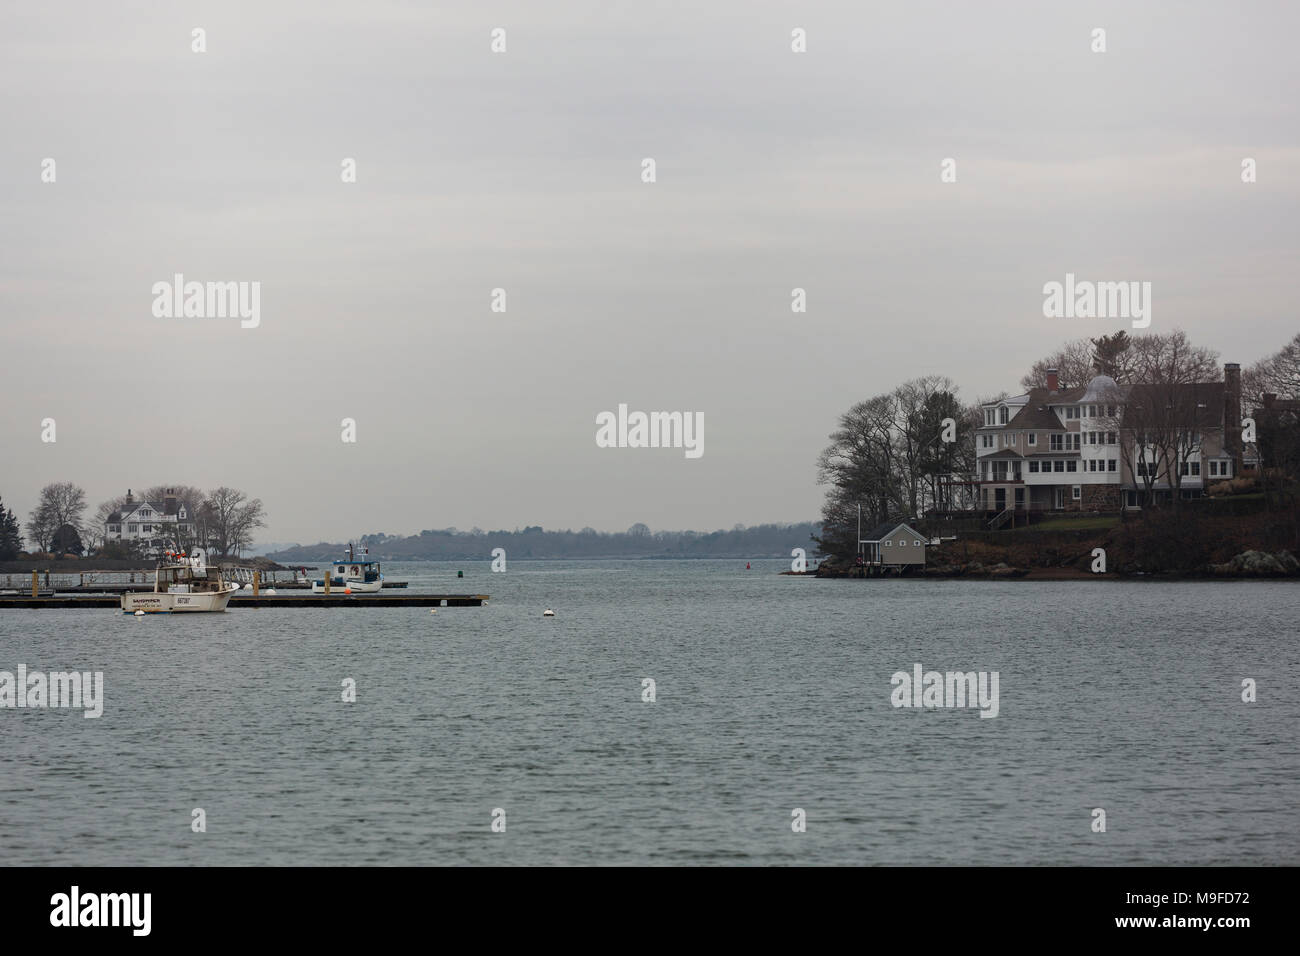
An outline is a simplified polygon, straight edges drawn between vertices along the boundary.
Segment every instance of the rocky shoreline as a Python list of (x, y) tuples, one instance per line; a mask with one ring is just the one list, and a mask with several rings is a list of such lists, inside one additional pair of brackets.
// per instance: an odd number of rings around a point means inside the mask
[[(1012, 579), (1050, 581), (1112, 579), (1180, 580), (1193, 579), (1300, 579), (1300, 561), (1291, 552), (1281, 551), (1273, 553), (1248, 549), (1224, 563), (1211, 563), (1197, 569), (1180, 571), (1149, 571), (1138, 568), (1125, 568), (1103, 573), (1094, 573), (1086, 568), (1089, 558), (1054, 566), (1018, 567), (1005, 562), (987, 563), (978, 561), (933, 563), (923, 569), (912, 568), (902, 577), (917, 579), (964, 578), (994, 580)], [(812, 576), (830, 578), (858, 577), (854, 565), (831, 556), (822, 561)]]

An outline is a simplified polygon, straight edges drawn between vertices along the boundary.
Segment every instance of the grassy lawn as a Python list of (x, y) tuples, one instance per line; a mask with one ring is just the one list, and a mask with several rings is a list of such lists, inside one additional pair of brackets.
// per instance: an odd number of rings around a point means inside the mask
[(1103, 530), (1117, 526), (1120, 519), (1116, 516), (1082, 516), (1077, 518), (1071, 517), (1056, 517), (1031, 525), (1028, 530), (1054, 531), (1061, 530)]

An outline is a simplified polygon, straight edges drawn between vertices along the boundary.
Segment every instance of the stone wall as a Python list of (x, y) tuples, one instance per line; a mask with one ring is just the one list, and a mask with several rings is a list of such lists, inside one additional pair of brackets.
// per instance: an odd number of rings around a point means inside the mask
[(1092, 485), (1084, 484), (1082, 490), (1081, 509), (1087, 511), (1116, 512), (1121, 510), (1122, 496), (1122, 490), (1118, 484)]

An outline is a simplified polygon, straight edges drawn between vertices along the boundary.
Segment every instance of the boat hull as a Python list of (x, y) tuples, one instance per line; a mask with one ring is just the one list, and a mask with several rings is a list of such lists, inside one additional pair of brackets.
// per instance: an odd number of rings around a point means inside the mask
[[(360, 593), (376, 593), (381, 591), (383, 584), (382, 579), (371, 582), (349, 581), (345, 580), (341, 582), (337, 579), (331, 579), (330, 594), (338, 594), (350, 590), (353, 594)], [(314, 580), (312, 584), (312, 593), (319, 594), (326, 594), (323, 580)]]
[(123, 613), (134, 614), (137, 610), (147, 613), (212, 613), (225, 611), (236, 589), (229, 588), (220, 591), (212, 592), (168, 593), (134, 592), (122, 595), (121, 604)]

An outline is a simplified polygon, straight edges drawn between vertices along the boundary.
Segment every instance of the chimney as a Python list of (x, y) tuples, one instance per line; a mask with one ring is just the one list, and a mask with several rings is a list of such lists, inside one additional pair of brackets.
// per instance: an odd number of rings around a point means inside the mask
[(1059, 391), (1059, 370), (1056, 368), (1049, 368), (1047, 371), (1047, 387), (1051, 392), (1055, 392)]
[(133, 503), (133, 498), (131, 490), (129, 488), (126, 497), (126, 504), (129, 505)]
[(175, 489), (168, 488), (164, 496), (164, 514), (168, 515), (172, 515), (176, 514), (178, 510), (177, 505), (177, 498), (175, 493)]
[(1223, 443), (1224, 451), (1232, 455), (1234, 462), (1233, 476), (1239, 475), (1242, 467), (1241, 402), (1241, 372), (1239, 363), (1226, 363), (1224, 367), (1224, 430)]

